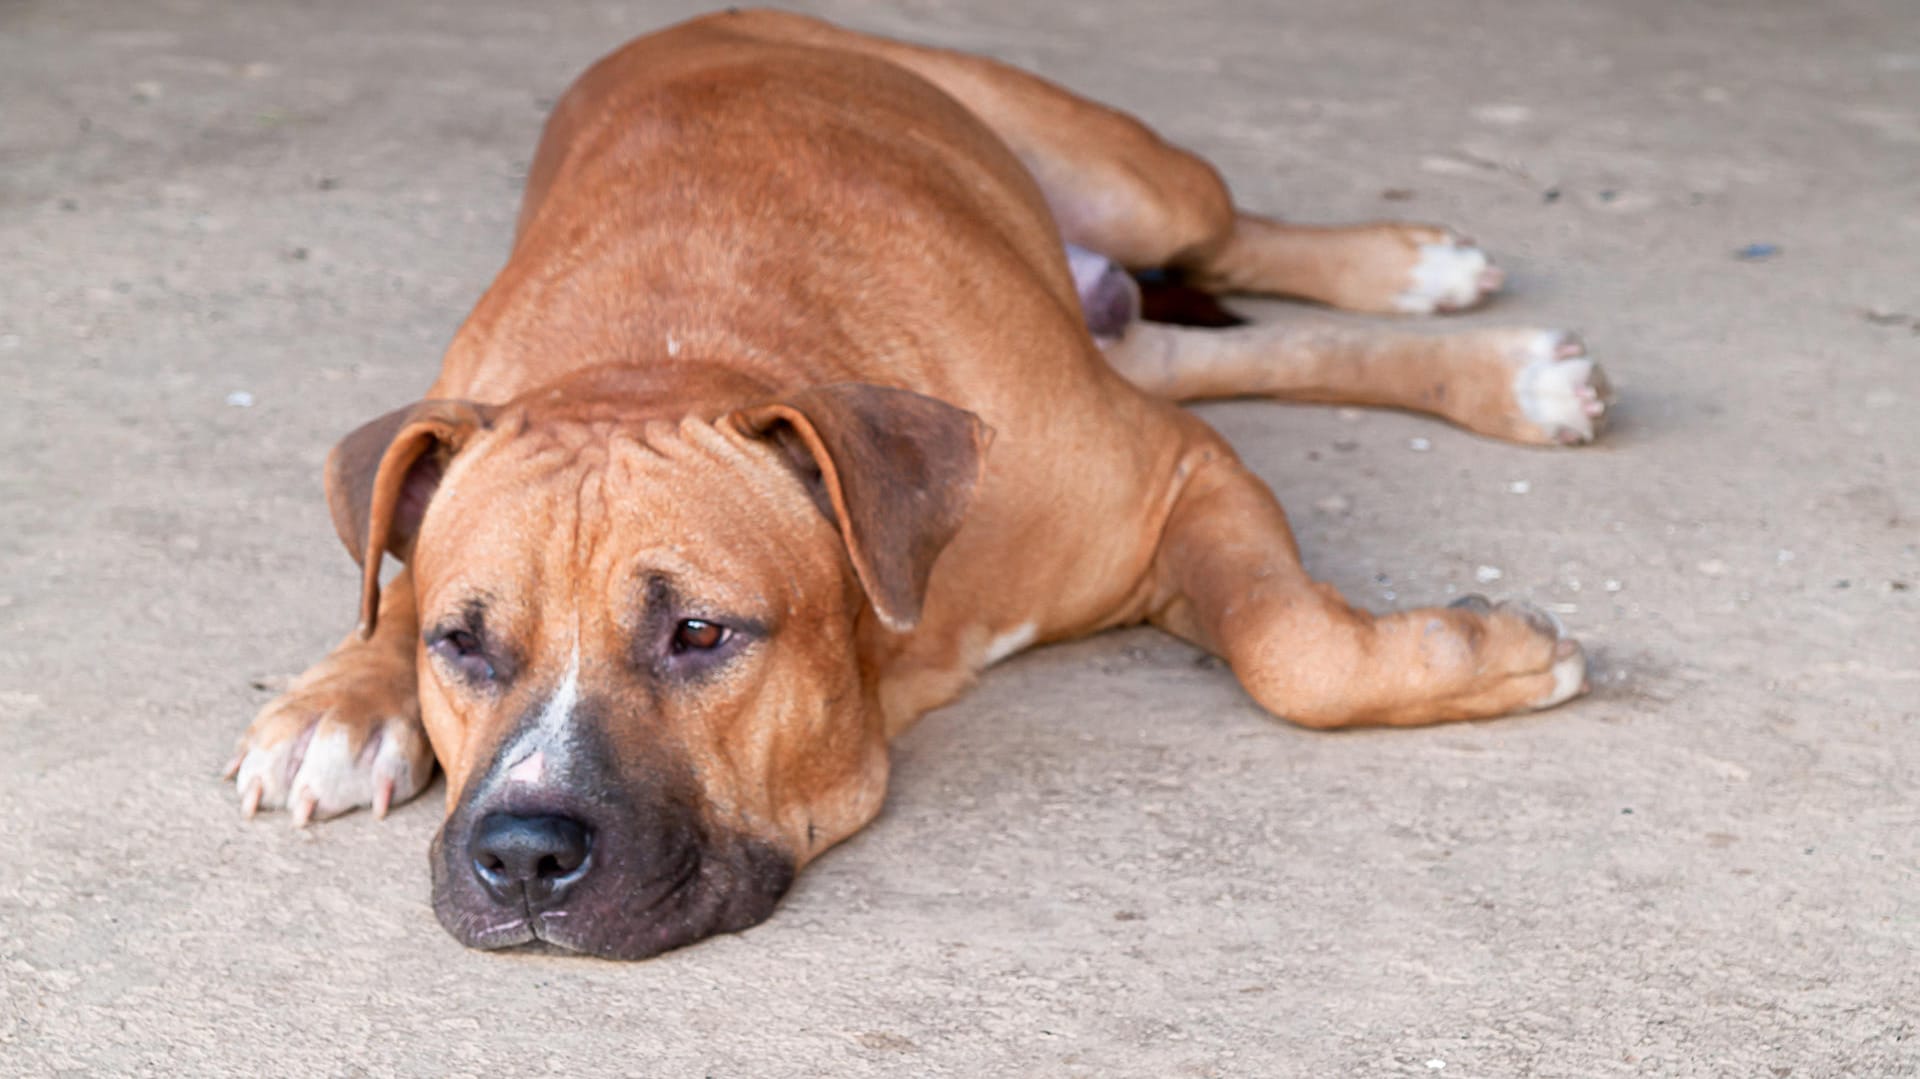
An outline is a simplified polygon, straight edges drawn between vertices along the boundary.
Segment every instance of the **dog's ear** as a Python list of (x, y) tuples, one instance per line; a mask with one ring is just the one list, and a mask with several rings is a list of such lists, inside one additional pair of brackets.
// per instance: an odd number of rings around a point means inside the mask
[(328, 455), (325, 471), (326, 496), (337, 534), (364, 571), (359, 632), (364, 639), (372, 634), (377, 621), (380, 589), (379, 578), (383, 556), (389, 551), (404, 562), (409, 556), (427, 505), (453, 455), (491, 421), (491, 409), (465, 401), (424, 400), (377, 418), (347, 435)]
[(824, 512), (837, 524), (857, 577), (882, 624), (899, 633), (912, 628), (919, 619), (933, 562), (957, 533), (981, 476), (991, 430), (974, 414), (915, 393), (863, 383), (841, 383), (806, 389), (782, 400), (735, 413), (731, 420), (745, 433), (771, 441), (782, 450)]

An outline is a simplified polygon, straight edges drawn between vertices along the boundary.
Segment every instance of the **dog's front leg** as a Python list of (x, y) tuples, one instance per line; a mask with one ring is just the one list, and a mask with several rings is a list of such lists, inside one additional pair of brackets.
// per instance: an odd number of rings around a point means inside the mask
[(289, 807), (295, 826), (369, 805), (378, 816), (421, 791), (432, 776), (434, 758), (420, 720), (415, 662), (418, 628), (410, 571), (403, 571), (383, 590), (376, 633), (368, 640), (352, 634), (263, 709), (242, 737), (226, 772), (241, 792), (243, 812), (250, 817), (261, 808)]
[(1199, 449), (1166, 528), (1155, 563), (1160, 601), (1152, 616), (1155, 623), (1225, 658), (1243, 685), (1266, 710), (1304, 726), (1407, 725), (1489, 717), (1556, 705), (1586, 690), (1584, 651), (1544, 612), (1523, 603), (1494, 604), (1474, 595), (1443, 608), (1411, 610), (1376, 616), (1348, 606), (1331, 586), (1311, 580), (1302, 566), (1281, 506), (1264, 484), (1241, 465), (1223, 444)]

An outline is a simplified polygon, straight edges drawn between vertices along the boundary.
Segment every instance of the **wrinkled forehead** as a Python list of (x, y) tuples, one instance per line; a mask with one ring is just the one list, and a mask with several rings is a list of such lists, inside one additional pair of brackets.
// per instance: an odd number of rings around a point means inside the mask
[(442, 587), (497, 590), (504, 585), (541, 604), (578, 602), (579, 593), (616, 598), (656, 577), (721, 602), (766, 603), (768, 587), (792, 582), (837, 548), (830, 527), (770, 446), (700, 421), (657, 421), (638, 426), (576, 422), (522, 422), (502, 424), (452, 461), (423, 521), (414, 561), (423, 604), (433, 605)]

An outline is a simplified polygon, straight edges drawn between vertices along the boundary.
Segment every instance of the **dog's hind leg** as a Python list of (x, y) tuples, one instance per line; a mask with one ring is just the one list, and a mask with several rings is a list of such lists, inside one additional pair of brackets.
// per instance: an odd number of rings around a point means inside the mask
[(1108, 256), (1131, 270), (1170, 269), (1201, 290), (1289, 296), (1352, 311), (1403, 314), (1445, 313), (1472, 308), (1503, 287), (1504, 276), (1485, 253), (1447, 228), (1403, 221), (1322, 227), (1289, 223), (1238, 208), (1219, 173), (1205, 160), (1165, 141), (1133, 117), (1076, 96), (1024, 72), (960, 54), (938, 54), (917, 69), (964, 102), (1011, 146), (1038, 182), (1066, 241)]
[(1382, 222), (1341, 226), (1314, 226), (1294, 224), (1240, 211), (1223, 240), (1172, 263), (1193, 285), (1208, 291), (1254, 293), (1297, 297), (1352, 311), (1419, 315), (1460, 311), (1477, 305), (1503, 287), (1505, 278), (1486, 253), (1451, 230), (1439, 226), (1402, 222)]
[(1528, 444), (1576, 444), (1592, 440), (1603, 428), (1612, 393), (1602, 370), (1586, 354), (1578, 338), (1563, 331), (1501, 328), (1425, 334), (1333, 324), (1320, 319), (1289, 320), (1210, 331), (1136, 321), (1101, 340), (1107, 360), (1123, 375), (1149, 393), (1173, 400), (1238, 396), (1263, 396), (1283, 400), (1393, 407), (1434, 414), (1480, 434)]
[(1407, 725), (1489, 717), (1558, 704), (1585, 690), (1585, 656), (1577, 643), (1563, 636), (1551, 616), (1524, 604), (1494, 604), (1474, 595), (1445, 608), (1420, 609), (1375, 616), (1348, 606), (1332, 588), (1307, 577), (1283, 512), (1271, 492), (1219, 444), (1204, 444), (1195, 455), (1155, 557), (1156, 608), (1150, 616), (1154, 623), (1223, 657), (1252, 696), (1270, 712), (1304, 726)]
[(288, 808), (296, 825), (370, 805), (377, 815), (417, 794), (431, 778), (435, 760), (421, 723), (415, 663), (418, 629), (410, 570), (401, 572), (382, 592), (376, 631), (365, 640), (356, 631), (264, 707), (241, 738), (226, 772), (241, 792), (243, 812), (250, 817), (260, 808)]

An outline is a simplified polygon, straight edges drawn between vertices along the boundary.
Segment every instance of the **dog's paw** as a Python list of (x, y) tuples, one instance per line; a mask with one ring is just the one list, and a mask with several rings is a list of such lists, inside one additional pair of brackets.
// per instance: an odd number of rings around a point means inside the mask
[(1440, 230), (1417, 243), (1414, 259), (1401, 289), (1393, 299), (1393, 310), (1407, 314), (1455, 313), (1476, 306), (1501, 289), (1504, 284), (1504, 272), (1494, 264), (1484, 251), (1451, 232)]
[(377, 817), (417, 794), (430, 780), (435, 760), (420, 720), (412, 669), (347, 647), (321, 661), (261, 711), (242, 738), (224, 773), (240, 791), (242, 813), (250, 818), (261, 809), (287, 808), (296, 827), (370, 805)]
[(1514, 368), (1511, 390), (1516, 410), (1534, 430), (1528, 441), (1569, 445), (1591, 442), (1604, 428), (1613, 394), (1603, 368), (1588, 356), (1583, 341), (1567, 331), (1522, 331), (1507, 348), (1507, 358)]
[(1525, 688), (1523, 695), (1512, 705), (1524, 710), (1539, 710), (1553, 707), (1588, 691), (1586, 654), (1580, 643), (1567, 635), (1564, 625), (1549, 612), (1522, 600), (1494, 602), (1479, 594), (1466, 595), (1448, 605), (1478, 615), (1492, 632), (1487, 635), (1488, 642), (1512, 637), (1515, 660), (1511, 670), (1499, 679)]

